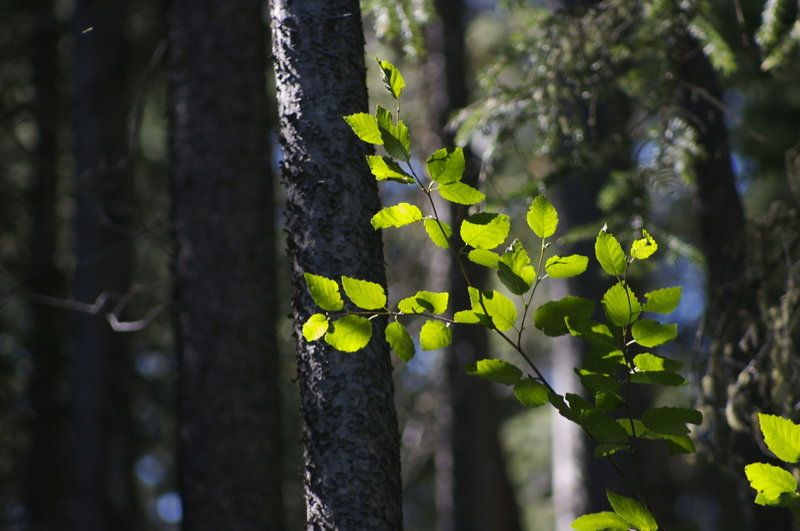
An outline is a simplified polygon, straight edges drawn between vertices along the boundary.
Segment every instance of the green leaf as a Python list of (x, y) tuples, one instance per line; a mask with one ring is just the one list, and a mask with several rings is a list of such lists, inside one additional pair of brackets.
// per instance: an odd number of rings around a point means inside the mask
[[(619, 443), (609, 443), (607, 442), (598, 444), (593, 451), (594, 457), (599, 458), (606, 457), (615, 453), (620, 450), (628, 449), (630, 445)], [(625, 530), (627, 531), (629, 528), (626, 524)]]
[(560, 256), (556, 255), (549, 258), (546, 263), (545, 268), (548, 275), (552, 278), (567, 278), (576, 276), (581, 274), (586, 270), (588, 263), (588, 259), (586, 256), (578, 255)]
[(528, 225), (537, 236), (541, 238), (546, 238), (551, 236), (555, 233), (558, 223), (558, 216), (556, 210), (546, 197), (539, 195), (534, 198), (529, 208), (526, 218)]
[(367, 113), (358, 113), (343, 117), (358, 137), (363, 141), (371, 144), (380, 145), (384, 144), (375, 116)]
[(669, 287), (652, 291), (645, 294), (646, 301), (643, 307), (644, 311), (657, 313), (668, 314), (676, 309), (681, 299), (682, 287)]
[(500, 258), (497, 266), (499, 270), (498, 276), (502, 283), (514, 294), (521, 295), (527, 292), (530, 288), (536, 277), (535, 269), (530, 265), (530, 259), (521, 242), (515, 239), (510, 246)]
[(448, 305), (449, 293), (445, 292), (440, 292), (418, 291), (414, 296), (408, 297), (402, 300), (398, 304), (398, 309), (405, 313), (412, 314), (430, 312), (428, 313), (440, 314), (445, 312)]
[(759, 413), (758, 417), (761, 430), (767, 447), (780, 459), (786, 462), (793, 463), (800, 461), (800, 426), (788, 419), (773, 415)]
[(449, 247), (449, 243), (448, 239), (452, 236), (452, 229), (448, 224), (442, 221), (438, 221), (434, 219), (427, 218), (423, 221), (426, 232), (433, 243), (437, 246), (445, 249)]
[(526, 407), (533, 408), (546, 404), (549, 400), (549, 392), (546, 386), (530, 378), (523, 378), (514, 385), (514, 393), (519, 402)]
[(598, 262), (607, 274), (619, 277), (624, 274), (626, 266), (626, 258), (621, 246), (617, 239), (611, 234), (602, 229), (598, 235), (595, 244), (595, 252)]
[(615, 513), (608, 511), (583, 515), (572, 522), (571, 527), (578, 531), (629, 531), (629, 524)]
[(699, 411), (687, 408), (669, 407), (660, 407), (645, 411), (642, 417), (642, 423), (649, 429), (655, 432), (662, 434), (677, 436), (685, 435), (689, 433), (689, 428), (685, 425), (688, 423), (699, 425), (702, 421), (702, 415)]
[(390, 157), (374, 155), (368, 155), (367, 160), (371, 171), (378, 181), (386, 180), (390, 180), (406, 184), (413, 183), (413, 177), (409, 175)]
[(515, 385), (522, 379), (523, 375), (522, 371), (512, 364), (498, 359), (483, 359), (465, 366), (464, 369), (470, 375), (479, 377), (486, 380), (498, 383), (510, 385)]
[(631, 330), (632, 335), (636, 343), (647, 348), (651, 348), (663, 344), (677, 338), (677, 324), (662, 324), (656, 321), (647, 319), (642, 319), (633, 323)]
[(379, 105), (376, 108), (375, 117), (377, 121), (377, 125), (384, 147), (391, 157), (405, 161), (409, 160), (410, 139), (407, 126), (400, 120), (395, 124), (394, 119), (389, 111)]
[(391, 63), (387, 61), (381, 61), (380, 59), (376, 59), (380, 67), (383, 81), (386, 89), (395, 100), (399, 99), (405, 84), (404, 80), (398, 69)]
[(666, 358), (649, 353), (643, 353), (635, 356), (633, 360), (635, 366), (642, 371), (676, 371), (681, 369), (683, 365), (683, 362)]
[(611, 355), (608, 353), (617, 353), (614, 357), (623, 358), (622, 353), (619, 351), (612, 333), (607, 325), (598, 323), (582, 318), (573, 318), (571, 315), (567, 314), (564, 319), (570, 334), (586, 341), (591, 345), (590, 353), (598, 356)]
[(367, 310), (374, 310), (381, 309), (386, 307), (387, 298), (384, 288), (378, 284), (373, 282), (351, 278), (343, 275), (342, 280), (342, 285), (346, 294), (357, 307)]
[(415, 347), (412, 339), (404, 326), (400, 322), (393, 321), (386, 326), (385, 333), (385, 338), (398, 357), (405, 362), (411, 361), (415, 354)]
[(499, 268), (500, 256), (495, 252), (483, 249), (474, 249), (469, 252), (467, 256), (470, 261), (476, 264), (495, 269)]
[(683, 386), (689, 383), (680, 375), (674, 372), (664, 371), (644, 371), (631, 374), (630, 379), (631, 383), (644, 384), (650, 384), (666, 386)]
[(607, 489), (606, 494), (609, 502), (617, 515), (618, 515), (639, 531), (657, 531), (658, 527), (657, 523), (653, 515), (640, 503), (634, 499), (619, 495)]
[(517, 317), (517, 312), (513, 302), (496, 290), (488, 291), (480, 291), (472, 287), (468, 288), (473, 309), (477, 314), (484, 313), (491, 319), (492, 323), (497, 330), (502, 331), (508, 330), (514, 327)]
[(475, 248), (491, 250), (501, 244), (506, 238), (510, 229), (510, 221), (507, 215), (491, 213), (479, 213), (466, 217), (460, 226), (460, 235), (465, 244)]
[(630, 255), (636, 259), (643, 260), (648, 258), (657, 250), (658, 246), (657, 244), (650, 234), (644, 229), (642, 231), (644, 238), (635, 240), (632, 244)]
[(492, 322), (490, 318), (482, 312), (476, 312), (472, 310), (463, 310), (455, 313), (453, 319), (456, 323), (465, 324), (478, 324), (489, 327), (492, 326)]
[(327, 316), (319, 313), (315, 313), (303, 324), (302, 331), (303, 337), (308, 341), (314, 341), (320, 338), (328, 331), (329, 323)]
[(440, 321), (432, 320), (428, 320), (423, 325), (420, 334), (420, 345), (422, 350), (430, 351), (444, 348), (452, 343), (452, 330)]
[(634, 365), (638, 370), (631, 375), (631, 382), (642, 384), (655, 384), (667, 386), (682, 386), (688, 383), (683, 377), (673, 371), (680, 370), (683, 364), (682, 362), (665, 358), (648, 353), (643, 353), (635, 356), (633, 360)]
[(624, 443), (628, 443), (628, 435), (624, 429), (613, 419), (600, 410), (594, 409), (589, 409), (581, 411), (578, 423), (589, 433), (599, 441), (603, 442)]
[(343, 308), (344, 304), (339, 291), (339, 286), (334, 280), (321, 276), (308, 273), (304, 273), (304, 277), (309, 288), (310, 293), (316, 305), (322, 309), (328, 311), (337, 311)]
[(369, 343), (372, 333), (372, 325), (370, 321), (364, 317), (353, 315), (347, 315), (337, 320), (332, 323), (332, 329), (325, 334), (325, 341), (337, 350), (344, 352), (354, 352), (363, 348)]
[(632, 324), (639, 316), (641, 312), (641, 305), (633, 292), (624, 281), (620, 281), (607, 290), (601, 301), (608, 319), (612, 324), (622, 327)]
[(400, 227), (421, 220), (423, 217), (419, 208), (408, 203), (400, 203), (393, 206), (383, 208), (372, 217), (371, 222), (372, 226), (376, 229), (380, 229), (392, 227)]
[(745, 473), (750, 483), (751, 487), (758, 492), (758, 496), (755, 501), (760, 505), (777, 505), (784, 504), (790, 499), (796, 499), (800, 497), (796, 492), (798, 487), (797, 482), (790, 472), (782, 468), (764, 463), (753, 463), (745, 466)]
[(426, 161), (426, 165), (428, 173), (432, 180), (442, 185), (459, 182), (462, 179), (465, 168), (465, 159), (462, 148), (443, 148), (433, 153)]
[[(668, 445), (670, 454), (683, 454), (694, 453), (695, 449), (690, 437), (687, 435), (671, 435), (654, 431), (646, 427), (642, 421), (638, 419), (621, 418), (617, 420), (621, 427), (626, 430), (629, 436), (633, 436), (635, 431), (635, 437), (645, 439), (656, 439), (665, 440)], [(633, 426), (630, 425), (632, 420)]]
[(537, 309), (534, 316), (534, 325), (545, 334), (552, 337), (560, 336), (569, 333), (565, 318), (568, 316), (573, 319), (580, 320), (586, 320), (590, 319), (595, 307), (595, 303), (588, 299), (572, 296), (568, 296), (556, 301), (551, 301), (544, 304)]
[(616, 394), (620, 387), (620, 382), (615, 378), (607, 374), (595, 372), (585, 369), (576, 369), (575, 370), (584, 386), (588, 389), (594, 392), (603, 392), (609, 394)]
[(451, 202), (464, 205), (471, 205), (479, 203), (485, 199), (485, 194), (474, 188), (462, 182), (454, 182), (454, 183), (439, 185), (437, 189), (443, 198)]

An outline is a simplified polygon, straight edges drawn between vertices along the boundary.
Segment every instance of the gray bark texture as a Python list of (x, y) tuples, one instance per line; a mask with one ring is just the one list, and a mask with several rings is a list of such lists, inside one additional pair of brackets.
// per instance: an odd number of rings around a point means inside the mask
[(308, 530), (398, 530), (402, 525), (398, 427), (393, 399), (392, 369), (382, 319), (374, 319), (373, 339), (365, 349), (351, 354), (337, 352), (323, 342), (305, 343), (299, 328), (316, 309), (303, 278), (304, 271), (338, 279), (342, 274), (386, 285), (381, 235), (370, 227), (370, 218), (380, 207), (376, 184), (364, 160), (367, 148), (350, 130), (342, 116), (367, 110), (363, 34), (358, 0), (277, 0), (272, 3), (272, 30), (281, 137), (284, 153), (282, 177), (286, 192), (288, 252), (291, 263), (295, 332), (299, 340), (298, 369), (305, 450), (304, 478)]
[(104, 318), (118, 297), (129, 289), (132, 270), (132, 252), (129, 227), (133, 206), (132, 184), (127, 157), (127, 86), (128, 52), (125, 39), (126, 4), (100, 0), (82, 0), (77, 3), (73, 20), (76, 46), (74, 64), (74, 147), (76, 166), (77, 217), (76, 222), (76, 264), (73, 289), (75, 300), (92, 304), (102, 292), (110, 293), (109, 304), (96, 315), (76, 314), (72, 326), (72, 347), (71, 372), (73, 410), (72, 423), (72, 527), (81, 531), (134, 530), (140, 521), (132, 474), (135, 455), (131, 392), (133, 373), (129, 335), (114, 333)]
[(176, 251), (174, 259), (175, 290), (174, 313), (179, 361), (178, 390), (178, 481), (183, 503), (183, 529), (187, 531), (282, 529), (281, 427), (275, 319), (273, 179), (270, 172), (265, 75), (266, 29), (261, 2), (254, 0), (172, 0), (168, 10), (169, 74), (171, 104), (172, 214)]

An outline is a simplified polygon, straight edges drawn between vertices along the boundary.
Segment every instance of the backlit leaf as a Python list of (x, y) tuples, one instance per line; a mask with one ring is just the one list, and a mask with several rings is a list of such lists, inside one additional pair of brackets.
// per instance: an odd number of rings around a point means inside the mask
[(372, 226), (376, 229), (380, 229), (392, 227), (399, 227), (421, 220), (423, 217), (419, 208), (408, 203), (400, 203), (393, 206), (383, 208), (372, 217), (371, 222)]
[(523, 378), (514, 385), (514, 393), (519, 402), (526, 407), (533, 408), (546, 404), (549, 400), (549, 392), (546, 386), (530, 378)]
[(588, 263), (588, 259), (586, 256), (578, 255), (560, 256), (556, 255), (549, 258), (546, 263), (545, 268), (548, 275), (553, 278), (567, 278), (576, 276), (581, 274), (586, 270)]
[(430, 351), (444, 348), (452, 343), (452, 330), (440, 321), (432, 320), (428, 320), (423, 325), (420, 334), (420, 345), (422, 350)]
[(415, 347), (412, 339), (404, 326), (400, 322), (393, 321), (386, 326), (385, 333), (385, 337), (390, 346), (400, 359), (406, 362), (410, 361), (415, 356)]
[(440, 314), (446, 311), (448, 304), (449, 294), (446, 292), (440, 292), (418, 291), (414, 296), (408, 297), (402, 300), (398, 304), (398, 309), (403, 312), (411, 314), (420, 313), (429, 313)]
[(513, 385), (519, 382), (523, 375), (522, 371), (512, 364), (502, 360), (496, 359), (483, 359), (463, 367), (468, 374), (490, 381), (509, 385)]
[(499, 268), (500, 256), (495, 252), (483, 249), (474, 249), (469, 252), (467, 256), (470, 261), (476, 264), (495, 269)]
[(510, 224), (509, 217), (503, 214), (487, 213), (479, 213), (467, 217), (462, 223), (460, 229), (460, 235), (465, 244), (475, 248), (491, 250), (501, 244), (506, 238), (510, 229)]
[(302, 331), (303, 337), (308, 341), (314, 341), (320, 338), (328, 331), (329, 325), (328, 318), (324, 315), (319, 313), (315, 313), (303, 324)]
[(387, 300), (386, 294), (384, 288), (378, 284), (373, 282), (351, 278), (343, 275), (342, 280), (342, 285), (346, 294), (357, 307), (367, 310), (375, 310), (385, 308)]
[(646, 230), (642, 229), (642, 231), (644, 238), (635, 240), (633, 241), (630, 254), (634, 259), (643, 260), (648, 258), (657, 250), (658, 246), (652, 237)]
[(390, 157), (374, 155), (368, 155), (367, 160), (371, 171), (377, 180), (390, 180), (407, 184), (414, 182), (413, 177), (409, 175)]
[(639, 531), (657, 531), (658, 526), (654, 517), (641, 503), (631, 498), (619, 495), (607, 489), (606, 494), (614, 512), (625, 520), (633, 527)]
[(321, 276), (308, 273), (304, 273), (304, 277), (309, 288), (310, 293), (316, 305), (322, 309), (328, 311), (337, 311), (343, 308), (344, 304), (339, 291), (339, 286), (334, 280)]
[(669, 287), (652, 291), (645, 294), (646, 301), (643, 307), (643, 311), (666, 314), (670, 313), (676, 309), (681, 299), (682, 287)]
[(579, 320), (586, 320), (590, 319), (594, 311), (595, 303), (588, 299), (572, 296), (568, 296), (558, 300), (547, 302), (537, 309), (534, 316), (534, 325), (545, 334), (552, 337), (563, 335), (570, 332), (565, 321), (565, 317), (569, 315), (572, 319)]
[(432, 180), (437, 182), (441, 185), (458, 182), (462, 179), (465, 167), (465, 159), (462, 148), (443, 148), (435, 152), (427, 159), (426, 164), (428, 173)]
[(369, 343), (372, 333), (372, 325), (370, 321), (364, 317), (353, 315), (347, 315), (331, 323), (331, 329), (325, 334), (325, 341), (337, 350), (344, 352), (354, 352), (363, 348)]
[(788, 419), (773, 415), (759, 413), (759, 424), (767, 447), (780, 459), (786, 462), (793, 463), (800, 461), (800, 426)]
[(647, 319), (642, 319), (633, 323), (631, 330), (632, 335), (636, 343), (647, 348), (651, 348), (662, 344), (672, 340), (677, 336), (677, 324), (662, 324), (656, 321)]
[(745, 466), (745, 473), (750, 483), (751, 487), (758, 492), (758, 496), (755, 501), (760, 505), (777, 505), (788, 498), (791, 499), (796, 499), (800, 497), (796, 492), (798, 487), (797, 482), (791, 473), (784, 469), (770, 464), (762, 463), (753, 463)]
[(595, 242), (595, 251), (596, 257), (602, 268), (610, 275), (619, 277), (624, 274), (626, 265), (626, 258), (621, 246), (617, 239), (611, 234), (603, 230), (598, 235)]
[(630, 527), (627, 522), (620, 517), (615, 513), (608, 511), (593, 513), (580, 516), (576, 520), (572, 522), (571, 527), (578, 531), (629, 531)]
[(409, 148), (410, 150), (410, 140), (408, 128), (401, 120), (395, 123), (391, 113), (384, 108), (378, 105), (376, 109), (375, 117), (377, 121), (377, 125), (384, 147), (390, 156), (400, 160), (407, 161), (410, 159)]
[(383, 141), (375, 116), (367, 113), (358, 113), (343, 117), (355, 133), (361, 140), (371, 144), (382, 145)]
[(641, 312), (641, 305), (633, 292), (624, 281), (620, 281), (607, 290), (601, 301), (608, 319), (613, 324), (621, 327), (630, 325), (638, 318)]
[(511, 245), (500, 258), (497, 266), (499, 270), (498, 276), (502, 283), (513, 293), (519, 295), (526, 293), (528, 291), (535, 280), (536, 276), (535, 270), (530, 264), (530, 259), (522, 244), (519, 240), (514, 240)]
[(526, 219), (529, 226), (536, 235), (541, 238), (546, 238), (551, 236), (555, 233), (558, 223), (558, 218), (557, 211), (546, 197), (539, 195), (534, 198), (527, 213)]
[(437, 189), (443, 198), (451, 202), (464, 205), (472, 205), (480, 202), (485, 199), (485, 195), (478, 190), (462, 182), (456, 182), (448, 184), (440, 185)]
[(380, 67), (383, 81), (386, 89), (395, 100), (399, 99), (405, 84), (404, 80), (398, 69), (390, 62), (377, 59), (377, 61)]
[(442, 221), (438, 221), (434, 219), (427, 218), (423, 221), (426, 232), (433, 243), (437, 246), (445, 249), (449, 247), (449, 243), (448, 239), (452, 236), (452, 229), (448, 224)]
[(513, 302), (496, 290), (488, 291), (480, 291), (472, 287), (468, 288), (473, 309), (477, 313), (485, 313), (491, 320), (495, 328), (500, 331), (508, 330), (514, 327), (517, 317), (517, 312)]

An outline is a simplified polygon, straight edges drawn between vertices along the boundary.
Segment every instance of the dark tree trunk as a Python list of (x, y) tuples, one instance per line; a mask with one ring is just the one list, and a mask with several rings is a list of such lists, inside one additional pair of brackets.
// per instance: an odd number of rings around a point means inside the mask
[(737, 385), (737, 379), (756, 353), (741, 340), (757, 326), (757, 285), (747, 278), (748, 263), (746, 255), (747, 232), (744, 211), (736, 188), (728, 136), (721, 107), (721, 94), (712, 65), (694, 38), (686, 37), (682, 47), (678, 49), (678, 79), (677, 104), (685, 120), (695, 130), (697, 143), (703, 152), (694, 162), (693, 167), (696, 180), (700, 230), (707, 267), (707, 307), (703, 329), (709, 352), (703, 383), (703, 408), (707, 425), (713, 426), (711, 455), (721, 470), (733, 475), (738, 488), (739, 500), (726, 503), (731, 507), (738, 506), (743, 516), (737, 520), (742, 530), (791, 529), (792, 512), (754, 505), (754, 494), (743, 474), (745, 464), (768, 459), (757, 444), (758, 432), (752, 421), (756, 411), (770, 411), (767, 397), (762, 395), (751, 378), (749, 383), (740, 387), (736, 395), (730, 393)]
[[(74, 107), (77, 213), (77, 261), (74, 279), (74, 297), (81, 302), (94, 302), (102, 292), (121, 294), (130, 288), (132, 254), (129, 227), (132, 208), (132, 186), (126, 152), (127, 76), (127, 54), (125, 38), (125, 3), (83, 0), (77, 3), (74, 21), (75, 28)], [(76, 314), (72, 328), (73, 338), (72, 370), (73, 428), (73, 528), (82, 531), (131, 530), (137, 528), (138, 516), (133, 480), (134, 446), (130, 394), (132, 368), (129, 336), (114, 332), (102, 316), (115, 303), (113, 295), (99, 315)]]
[(173, 266), (175, 277), (175, 322), (179, 360), (178, 393), (178, 481), (183, 503), (183, 530), (192, 531), (231, 529), (241, 531), (283, 528), (280, 412), (275, 301), (273, 181), (270, 170), (265, 77), (266, 28), (261, 3), (255, 0), (215, 1), (172, 0), (168, 10), (169, 66), (173, 211), (172, 215), (176, 249)]
[[(26, 477), (26, 503), (32, 526), (55, 531), (66, 528), (67, 514), (68, 453), (66, 431), (67, 406), (65, 392), (65, 364), (63, 311), (43, 305), (32, 305), (31, 310), (31, 325), (27, 345), (33, 364), (29, 393), (34, 416), (31, 431), (32, 440)], [(58, 84), (59, 78), (58, 51), (59, 28), (53, 12), (53, 0), (41, 0), (34, 3), (35, 29), (30, 59), (36, 94), (33, 111), (37, 126), (38, 140), (34, 153), (34, 182), (28, 198), (31, 223), (30, 244), (30, 265), (28, 269), (27, 288), (33, 292), (54, 296), (64, 296), (64, 281), (55, 263), (57, 231), (56, 200), (59, 149), (58, 128), (60, 122)]]
[(367, 111), (363, 38), (359, 4), (357, 0), (275, 0), (272, 5), (272, 28), (282, 145), (284, 150), (283, 175), (287, 201), (288, 254), (291, 261), (295, 328), (299, 341), (298, 368), (305, 447), (305, 487), (308, 529), (375, 530), (399, 530), (402, 526), (398, 428), (394, 406), (390, 358), (383, 337), (384, 320), (374, 319), (374, 339), (365, 349), (353, 354), (339, 353), (322, 342), (306, 343), (299, 332), (302, 324), (316, 309), (303, 280), (304, 271), (335, 278), (345, 275), (385, 284), (381, 237), (370, 225), (370, 218), (380, 207), (375, 182), (364, 160), (367, 149), (342, 120), (343, 115)]
[[(498, 531), (519, 531), (521, 527), (515, 494), (508, 475), (503, 451), (499, 438), (501, 418), (500, 408), (490, 382), (466, 375), (462, 366), (489, 356), (488, 332), (485, 328), (464, 326), (453, 328), (453, 344), (446, 351), (446, 375), (442, 386), (438, 417), (439, 446), (437, 452), (437, 518), (439, 531), (463, 531), (492, 529)], [(444, 131), (451, 115), (468, 104), (467, 67), (465, 44), (465, 8), (463, 0), (436, 0), (439, 22), (432, 28), (431, 49), (440, 53), (443, 61), (435, 77), (439, 94), (434, 99), (434, 111), (439, 117), (439, 130)], [(466, 282), (458, 265), (451, 261), (449, 289), (452, 309), (462, 309), (470, 306)], [(477, 187), (480, 161), (466, 148), (465, 155), (468, 161), (464, 182)], [(473, 285), (486, 288), (488, 283), (487, 269), (466, 262), (465, 267)], [(454, 226), (458, 226), (466, 214), (466, 208), (453, 204), (450, 214)], [(452, 140), (451, 135), (442, 132), (439, 137), (448, 145)]]

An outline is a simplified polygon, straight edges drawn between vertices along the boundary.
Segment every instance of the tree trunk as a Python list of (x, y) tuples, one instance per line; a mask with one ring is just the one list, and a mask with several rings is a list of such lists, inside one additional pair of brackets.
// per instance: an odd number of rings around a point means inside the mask
[[(126, 151), (127, 125), (127, 52), (125, 38), (125, 3), (82, 0), (77, 3), (74, 18), (76, 44), (74, 74), (74, 110), (77, 207), (77, 261), (74, 279), (74, 297), (81, 302), (94, 302), (102, 292), (121, 294), (128, 290), (131, 278), (132, 253), (129, 229), (132, 206), (132, 186)], [(130, 393), (132, 370), (129, 336), (114, 332), (102, 316), (115, 303), (113, 295), (99, 315), (77, 314), (73, 324), (72, 385), (73, 413), (73, 527), (81, 531), (136, 530), (139, 519), (132, 474), (134, 458), (133, 433)]]
[(283, 528), (280, 412), (275, 300), (273, 181), (270, 171), (265, 76), (266, 29), (261, 3), (255, 0), (215, 1), (173, 0), (168, 10), (169, 74), (171, 97), (172, 216), (176, 248), (174, 263), (175, 287), (174, 314), (179, 360), (178, 393), (178, 482), (183, 504), (183, 529), (187, 531), (234, 529), (241, 531)]
[(756, 353), (744, 344), (743, 338), (757, 327), (757, 285), (747, 277), (748, 264), (746, 254), (747, 237), (744, 211), (736, 188), (727, 131), (721, 106), (721, 93), (711, 64), (698, 43), (692, 37), (687, 37), (679, 50), (677, 69), (679, 86), (676, 96), (678, 106), (688, 124), (693, 127), (702, 153), (692, 164), (696, 180), (700, 230), (707, 267), (707, 293), (708, 303), (703, 330), (709, 346), (709, 357), (706, 363), (702, 399), (706, 425), (713, 426), (711, 456), (717, 463), (720, 470), (733, 475), (737, 484), (739, 499), (727, 501), (726, 507), (738, 507), (742, 517), (737, 520), (742, 530), (791, 529), (792, 512), (753, 504), (754, 493), (743, 474), (743, 468), (747, 463), (768, 460), (757, 441), (759, 435), (753, 420), (756, 411), (770, 411), (768, 398), (760, 393), (753, 379), (740, 387), (736, 381)]
[[(66, 362), (65, 356), (63, 311), (35, 303), (31, 308), (31, 324), (26, 343), (33, 363), (29, 387), (31, 406), (35, 414), (31, 428), (31, 443), (26, 481), (26, 503), (32, 526), (54, 531), (66, 529), (68, 472), (66, 419), (68, 413), (64, 390)], [(59, 30), (53, 11), (53, 0), (41, 0), (34, 3), (35, 30), (30, 57), (34, 86), (36, 92), (33, 111), (37, 126), (38, 140), (33, 156), (34, 180), (28, 199), (31, 223), (30, 246), (31, 253), (26, 286), (30, 291), (51, 296), (65, 296), (64, 281), (55, 263), (57, 233), (56, 198), (58, 158), (60, 154), (58, 138), (59, 108), (58, 82), (59, 78), (58, 49)]]
[[(462, 366), (489, 356), (488, 330), (482, 327), (461, 326), (453, 328), (453, 342), (446, 352), (446, 375), (443, 382), (438, 417), (439, 444), (437, 451), (437, 522), (440, 531), (463, 531), (492, 529), (498, 531), (517, 531), (521, 529), (519, 510), (508, 474), (499, 436), (501, 417), (499, 405), (489, 382), (467, 375)], [(433, 100), (439, 104), (433, 111), (439, 118), (440, 139), (446, 144), (452, 143), (452, 135), (443, 132), (451, 115), (468, 104), (467, 67), (465, 44), (465, 8), (463, 0), (437, 0), (436, 7), (440, 21), (432, 28), (430, 50), (440, 52), (443, 63), (435, 78), (439, 94)], [(458, 265), (451, 259), (449, 286), (452, 308), (461, 309), (470, 307), (466, 282)], [(480, 163), (468, 148), (464, 151), (468, 162), (463, 182), (477, 187)], [(488, 282), (488, 269), (469, 263), (465, 265), (473, 285), (486, 289)], [(453, 226), (457, 226), (467, 213), (463, 206), (452, 204), (450, 214)]]
[(363, 38), (359, 4), (357, 0), (275, 0), (272, 5), (272, 28), (281, 133), (284, 154), (283, 173), (287, 202), (288, 255), (291, 259), (295, 332), (299, 340), (298, 369), (305, 448), (305, 489), (308, 529), (377, 530), (402, 529), (398, 426), (393, 401), (392, 369), (383, 330), (386, 321), (374, 318), (374, 338), (366, 348), (352, 355), (338, 352), (322, 342), (306, 343), (299, 332), (303, 322), (317, 310), (303, 280), (304, 271), (335, 278), (345, 275), (385, 284), (381, 237), (370, 225), (370, 217), (380, 208), (376, 184), (364, 160), (367, 149), (349, 129), (342, 116), (367, 110)]

